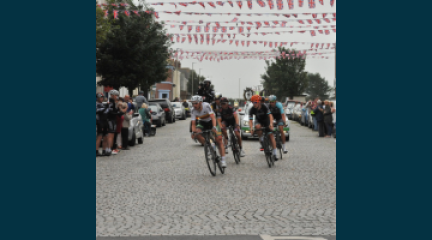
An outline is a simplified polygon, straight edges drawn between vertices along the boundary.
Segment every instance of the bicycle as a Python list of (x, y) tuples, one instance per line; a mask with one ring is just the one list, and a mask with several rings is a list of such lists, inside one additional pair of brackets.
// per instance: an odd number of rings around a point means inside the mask
[(207, 164), (209, 169), (212, 176), (216, 176), (216, 167), (217, 165), (219, 169), (222, 174), (224, 174), (226, 169), (221, 166), (221, 157), (218, 151), (216, 150), (219, 148), (217, 143), (215, 140), (211, 130), (207, 130), (197, 134), (202, 134), (205, 140), (204, 146), (204, 150), (206, 161)]
[[(267, 131), (267, 129), (265, 129), (264, 134), (263, 146), (265, 155), (266, 156), (266, 160), (269, 167), (270, 168), (272, 168), (274, 165), (275, 160), (273, 155), (272, 152), (273, 148), (270, 140), (268, 136), (270, 134), (275, 132), (276, 131), (270, 132), (272, 131)], [(255, 132), (259, 131), (263, 131), (262, 127), (261, 129), (255, 130)]]
[(274, 130), (276, 145), (276, 147), (278, 150), (280, 158), (281, 161), (283, 157), (282, 141), (281, 134), (281, 133), (278, 128), (278, 126), (275, 126), (275, 132)]
[(232, 125), (228, 127), (229, 133), (229, 137), (232, 150), (236, 164), (238, 164), (241, 162), (240, 157), (240, 148), (237, 137), (236, 137), (234, 133)]

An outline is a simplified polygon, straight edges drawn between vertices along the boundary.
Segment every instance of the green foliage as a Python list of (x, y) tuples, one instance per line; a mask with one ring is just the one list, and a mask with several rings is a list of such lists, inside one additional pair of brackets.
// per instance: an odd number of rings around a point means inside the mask
[[(262, 83), (266, 91), (266, 95), (273, 95), (277, 96), (278, 100), (282, 101), (287, 97), (293, 98), (295, 96), (300, 95), (304, 93), (307, 87), (307, 74), (308, 73), (304, 72), (306, 61), (305, 59), (295, 57), (294, 60), (291, 56), (290, 59), (286, 58), (277, 59), (274, 61), (266, 61), (266, 73), (260, 76), (263, 80)], [(295, 50), (291, 50), (283, 48), (280, 48), (276, 51), (294, 54), (299, 52)]]
[[(134, 10), (143, 10), (145, 6), (141, 5), (135, 6), (129, 1), (127, 2), (132, 6), (127, 9), (131, 13), (129, 17), (122, 12), (118, 14), (118, 19), (113, 20), (111, 30), (107, 35), (106, 39), (97, 50), (96, 55), (97, 55), (96, 72), (102, 76), (102, 81), (99, 82), (100, 85), (111, 86), (117, 89), (121, 86), (125, 86), (131, 91), (140, 86), (142, 90), (147, 92), (151, 86), (166, 79), (167, 77), (167, 59), (169, 58), (168, 49), (171, 43), (162, 25), (154, 20), (152, 15), (146, 14), (140, 11), (140, 17), (131, 12)], [(110, 6), (110, 14), (109, 19), (113, 19), (112, 7)], [(121, 11), (126, 9), (125, 7), (115, 8)], [(125, 1), (110, 1), (119, 3)], [(154, 9), (145, 8), (151, 11)]]
[(310, 72), (307, 76), (308, 80), (308, 86), (306, 90), (308, 94), (308, 99), (314, 99), (318, 97), (322, 100), (328, 99), (329, 97), (329, 93), (332, 89), (329, 84), (325, 79), (321, 77), (319, 73), (314, 74)]
[[(195, 96), (198, 91), (199, 87), (199, 83), (204, 81), (205, 77), (203, 76), (198, 75), (194, 70), (191, 70), (191, 74), (189, 76), (187, 86), (187, 91), (188, 93), (192, 93), (191, 96)], [(192, 91), (192, 75), (193, 77), (193, 94)]]
[(110, 30), (110, 24), (108, 18), (104, 18), (104, 13), (102, 9), (98, 7), (96, 7), (96, 48), (102, 44), (105, 41), (106, 37), (106, 36)]

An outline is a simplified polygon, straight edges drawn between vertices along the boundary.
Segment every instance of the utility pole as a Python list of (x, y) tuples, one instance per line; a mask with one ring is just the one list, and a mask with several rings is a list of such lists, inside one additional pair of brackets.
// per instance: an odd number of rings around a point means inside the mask
[(196, 62), (193, 62), (192, 65), (192, 73), (191, 71), (192, 77), (192, 81), (191, 88), (192, 86), (191, 98), (194, 94), (193, 87), (194, 82), (193, 79), (193, 67)]

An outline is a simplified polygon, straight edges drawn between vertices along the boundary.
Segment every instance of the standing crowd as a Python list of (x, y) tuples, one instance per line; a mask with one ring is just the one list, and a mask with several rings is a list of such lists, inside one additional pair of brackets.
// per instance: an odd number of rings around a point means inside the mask
[[(123, 98), (119, 97), (119, 93), (116, 89), (109, 92), (109, 99), (105, 98), (104, 93), (97, 93), (96, 96), (96, 156), (105, 156), (116, 155), (122, 150), (129, 150), (128, 145), (129, 132), (130, 122), (134, 113), (138, 112), (142, 119), (144, 127), (144, 132), (148, 134), (150, 133), (151, 117), (148, 107), (148, 101), (143, 95), (142, 90), (136, 98), (136, 107), (133, 103), (131, 98), (127, 95)], [(102, 144), (102, 153), (98, 152)]]
[(336, 127), (336, 123), (333, 124), (333, 115), (336, 111), (333, 105), (333, 102), (326, 100), (323, 103), (319, 98), (315, 98), (315, 99), (312, 103), (311, 101), (306, 104), (306, 108), (310, 108), (311, 114), (314, 124), (314, 131), (318, 131), (320, 137), (330, 138), (333, 131), (333, 127)]

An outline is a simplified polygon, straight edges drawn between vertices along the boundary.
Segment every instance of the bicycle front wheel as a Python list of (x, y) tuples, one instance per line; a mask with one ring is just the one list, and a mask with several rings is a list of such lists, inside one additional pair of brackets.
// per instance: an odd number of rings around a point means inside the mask
[(206, 143), (204, 147), (205, 153), (206, 162), (210, 171), (210, 172), (212, 176), (216, 176), (216, 164), (214, 150), (210, 144)]
[(236, 164), (239, 164), (241, 162), (240, 159), (240, 148), (237, 140), (236, 137), (231, 135), (231, 145), (233, 154)]

